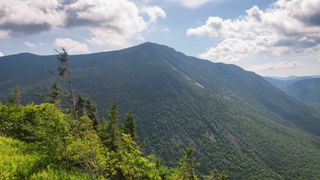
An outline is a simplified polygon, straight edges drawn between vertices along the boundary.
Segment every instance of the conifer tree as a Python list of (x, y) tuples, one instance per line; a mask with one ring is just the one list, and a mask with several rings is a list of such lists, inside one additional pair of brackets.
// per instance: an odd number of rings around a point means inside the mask
[(127, 112), (129, 113), (126, 113), (124, 125), (123, 129), (126, 134), (130, 135), (130, 137), (134, 140), (136, 137), (137, 136), (135, 132), (136, 130), (136, 122), (133, 116), (132, 112)]
[(51, 88), (51, 95), (50, 93), (51, 102), (57, 104), (58, 108), (61, 102), (61, 95), (62, 93), (58, 85), (59, 84), (53, 83), (52, 87)]
[(59, 108), (61, 104), (62, 98), (61, 100), (61, 95), (63, 95), (63, 94), (58, 84), (57, 83), (53, 83), (50, 90), (50, 93), (37, 93), (36, 96), (40, 97), (38, 98), (43, 98), (45, 103), (46, 102), (47, 102), (51, 103), (56, 104), (57, 107)]
[(182, 158), (180, 164), (180, 175), (182, 179), (190, 180), (194, 180), (198, 179), (198, 177), (196, 173), (196, 167), (194, 153), (194, 149), (190, 147), (188, 147), (185, 152), (185, 154)]
[(76, 93), (73, 87), (71, 69), (69, 63), (69, 56), (67, 52), (64, 48), (62, 48), (62, 52), (56, 51), (58, 52), (58, 56), (57, 57), (59, 61), (60, 64), (58, 70), (58, 74), (60, 77), (65, 78), (66, 82), (68, 86), (68, 91), (66, 94), (68, 98), (69, 99), (67, 99), (70, 105), (70, 112), (73, 116), (75, 120), (76, 119), (78, 118), (76, 112)]
[(93, 126), (94, 129), (96, 129), (99, 122), (97, 114), (97, 109), (95, 104), (94, 103), (90, 98), (86, 98), (80, 95), (79, 94), (77, 98), (76, 111), (77, 117), (82, 117), (80, 116), (86, 115), (91, 119)]
[(86, 108), (87, 109), (87, 113), (88, 117), (92, 120), (92, 124), (94, 129), (97, 130), (97, 127), (99, 123), (99, 118), (97, 114), (97, 107), (95, 103), (90, 99), (87, 99)]
[(208, 180), (227, 180), (228, 178), (228, 177), (223, 170), (221, 173), (220, 173), (214, 170), (212, 170), (210, 174), (211, 175), (205, 176), (203, 176), (203, 179)]
[(108, 122), (104, 121), (100, 124), (98, 129), (99, 135), (102, 140), (102, 141), (106, 147), (113, 151), (117, 151), (120, 145), (121, 140), (120, 136), (119, 121), (120, 116), (118, 111), (117, 104), (114, 102), (113, 102), (111, 110), (108, 112), (109, 120)]
[(8, 104), (13, 105), (15, 106), (20, 105), (21, 101), (21, 91), (19, 86), (17, 86), (11, 93), (9, 97), (8, 98)]
[(76, 113), (77, 117), (81, 117), (86, 114), (86, 108), (85, 110), (86, 106), (86, 100), (87, 99), (83, 98), (80, 94), (77, 98), (75, 110), (76, 110)]

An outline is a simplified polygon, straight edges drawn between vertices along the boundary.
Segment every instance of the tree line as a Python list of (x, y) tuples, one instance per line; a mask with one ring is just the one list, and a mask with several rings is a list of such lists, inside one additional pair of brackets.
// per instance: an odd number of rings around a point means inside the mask
[(72, 73), (69, 61), (69, 56), (66, 50), (62, 49), (57, 55), (59, 66), (56, 72), (52, 73), (56, 76), (56, 81), (52, 84), (50, 92), (37, 94), (44, 101), (40, 104), (35, 104), (21, 105), (21, 91), (19, 87), (14, 89), (5, 104), (0, 104), (0, 135), (13, 138), (32, 145), (34, 150), (41, 152), (42, 155), (39, 162), (33, 172), (34, 173), (42, 169), (54, 168), (80, 172), (86, 177), (90, 179), (205, 179), (214, 179), (223, 180), (228, 178), (223, 171), (221, 173), (214, 171), (209, 175), (203, 176), (199, 175), (196, 170), (197, 165), (196, 161), (194, 148), (188, 147), (181, 158), (178, 167), (172, 168), (165, 166), (162, 160), (154, 155), (147, 155), (141, 150), (141, 146), (137, 142), (138, 135), (136, 133), (136, 121), (132, 112), (127, 112), (123, 118), (120, 114), (117, 103), (113, 102), (110, 110), (107, 110), (106, 117), (100, 118), (97, 112), (97, 106), (89, 97), (85, 97), (75, 90), (72, 79)]

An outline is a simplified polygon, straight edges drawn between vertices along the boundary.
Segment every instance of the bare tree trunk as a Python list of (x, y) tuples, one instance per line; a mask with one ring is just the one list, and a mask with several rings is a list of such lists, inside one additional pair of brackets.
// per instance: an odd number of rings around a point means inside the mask
[(70, 94), (71, 98), (71, 101), (72, 107), (71, 107), (74, 118), (77, 119), (76, 110), (76, 106), (75, 91), (74, 91), (72, 83), (71, 71), (68, 61), (67, 64), (67, 80), (69, 87)]

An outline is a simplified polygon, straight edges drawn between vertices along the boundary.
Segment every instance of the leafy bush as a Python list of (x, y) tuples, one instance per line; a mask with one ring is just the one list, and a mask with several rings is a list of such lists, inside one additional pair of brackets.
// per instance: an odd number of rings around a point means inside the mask
[(0, 141), (0, 155), (1, 159), (0, 168), (0, 175), (5, 179), (23, 178), (44, 179), (48, 177), (55, 179), (68, 179), (108, 177), (120, 177), (134, 179), (141, 178), (156, 179), (160, 178), (158, 170), (155, 163), (148, 159), (141, 151), (139, 147), (133, 139), (131, 134), (123, 134), (119, 124), (113, 127), (118, 132), (117, 137), (119, 144), (115, 152), (110, 147), (103, 144), (97, 132), (93, 127), (91, 119), (84, 115), (77, 120), (74, 120), (60, 110), (53, 104), (42, 104), (38, 105), (30, 104), (32, 105), (19, 106), (0, 105), (0, 120), (1, 134), (10, 138), (1, 137)]
[(0, 179), (22, 179), (29, 176), (36, 171), (40, 164), (43, 158), (43, 154), (37, 152), (33, 150), (35, 148), (26, 143), (15, 140), (11, 138), (0, 137)]

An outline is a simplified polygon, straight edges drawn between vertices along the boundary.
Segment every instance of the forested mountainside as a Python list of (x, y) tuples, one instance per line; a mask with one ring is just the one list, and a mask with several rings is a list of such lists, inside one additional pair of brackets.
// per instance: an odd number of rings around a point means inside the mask
[(284, 90), (286, 92), (293, 97), (294, 97), (302, 102), (303, 102), (315, 108), (320, 109), (320, 78), (309, 78), (311, 79), (306, 79), (300, 80), (292, 84)]
[[(145, 145), (144, 152), (153, 153), (163, 158), (166, 165), (171, 166), (177, 165), (178, 160), (185, 147), (192, 146), (196, 149), (195, 153), (200, 163), (198, 170), (204, 174), (208, 174), (212, 169), (225, 170), (231, 179), (259, 179), (263, 178), (284, 179), (320, 179), (320, 141), (319, 137), (320, 113), (297, 101), (275, 87), (261, 77), (251, 72), (245, 71), (237, 66), (211, 62), (187, 56), (166, 46), (150, 43), (146, 43), (141, 45), (123, 50), (85, 55), (70, 56), (74, 82), (81, 94), (88, 95), (97, 103), (102, 115), (105, 107), (109, 107), (112, 101), (117, 101), (123, 113), (129, 110), (133, 111), (137, 118), (139, 141)], [(23, 103), (27, 103), (32, 101), (39, 102), (35, 94), (49, 90), (52, 83), (55, 79), (47, 70), (53, 71), (59, 66), (55, 56), (40, 56), (29, 54), (21, 54), (0, 58), (0, 97), (3, 102), (9, 92), (17, 85), (21, 86)]]
[(64, 109), (60, 107), (59, 100), (54, 103), (44, 103), (37, 105), (31, 104), (24, 106), (19, 105), (19, 93), (15, 93), (11, 98), (7, 105), (0, 104), (0, 178), (3, 179), (199, 179), (210, 179), (225, 180), (227, 177), (224, 172), (219, 173), (213, 169), (208, 175), (199, 175), (195, 168), (197, 162), (194, 156), (194, 149), (190, 147), (186, 149), (179, 162), (179, 166), (175, 168), (169, 168), (163, 165), (163, 161), (159, 158), (151, 154), (147, 155), (140, 150), (141, 146), (136, 143), (135, 124), (135, 120), (131, 113), (127, 113), (125, 117), (120, 117), (116, 103), (113, 103), (112, 107), (108, 113), (108, 118), (96, 123), (94, 118), (90, 115), (97, 113), (77, 104), (76, 109), (77, 118), (74, 117)]
[(291, 79), (275, 79), (266, 77), (265, 79), (271, 83), (275, 86), (282, 90), (286, 93), (298, 100), (306, 104), (319, 110), (320, 105), (320, 80), (319, 82), (320, 77), (318, 76), (308, 76), (304, 77), (298, 77)]

